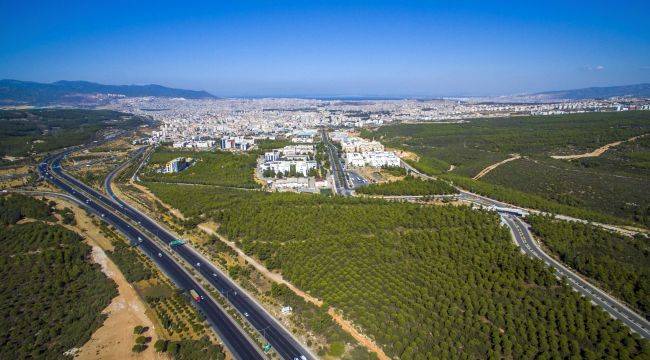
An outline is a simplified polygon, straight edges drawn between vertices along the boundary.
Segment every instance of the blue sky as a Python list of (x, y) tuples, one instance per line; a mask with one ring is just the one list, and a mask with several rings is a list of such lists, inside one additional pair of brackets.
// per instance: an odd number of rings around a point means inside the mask
[(153, 83), (184, 88), (203, 89), (222, 96), (291, 95), (414, 95), (423, 96), (503, 94), (584, 87), (650, 82), (650, 1), (546, 1), (536, 4), (526, 1), (267, 1), (198, 2), (136, 1), (52, 1), (44, 2), (0, 0), (0, 77), (34, 81), (85, 80), (112, 84)]

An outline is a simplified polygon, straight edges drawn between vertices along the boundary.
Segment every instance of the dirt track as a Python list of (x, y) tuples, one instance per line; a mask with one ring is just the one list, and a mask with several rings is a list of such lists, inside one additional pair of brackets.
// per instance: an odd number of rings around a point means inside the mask
[(642, 135), (636, 136), (628, 139), (610, 143), (603, 146), (591, 152), (581, 154), (573, 155), (554, 155), (550, 157), (557, 159), (570, 160), (582, 158), (592, 157), (596, 157), (600, 156), (605, 152), (611, 148), (619, 145), (624, 142), (627, 142), (636, 140), (647, 135), (646, 133)]
[[(320, 307), (323, 305), (323, 301), (306, 293), (289, 282), (280, 274), (269, 271), (266, 267), (253, 258), (247, 255), (232, 242), (226, 239), (209, 227), (199, 223), (198, 227), (206, 233), (217, 236), (247, 261), (252, 266), (270, 280), (277, 283), (286, 285), (290, 289), (297, 295), (301, 297), (306, 301), (310, 302)], [(371, 339), (358, 330), (351, 321), (345, 319), (333, 308), (329, 308), (328, 313), (332, 318), (343, 330), (347, 332), (361, 344), (371, 351), (376, 353), (379, 360), (388, 360), (389, 358), (380, 347)]]
[(511, 161), (521, 158), (521, 156), (517, 154), (513, 154), (511, 157), (494, 164), (490, 165), (482, 170), (475, 176), (472, 179), (477, 180), (484, 176), (488, 173), (493, 170), (499, 166)]

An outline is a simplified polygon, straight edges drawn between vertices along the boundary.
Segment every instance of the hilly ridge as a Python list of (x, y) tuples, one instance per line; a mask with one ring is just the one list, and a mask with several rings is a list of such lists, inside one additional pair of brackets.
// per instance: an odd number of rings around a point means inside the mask
[(576, 100), (585, 99), (595, 99), (615, 97), (650, 97), (650, 83), (643, 83), (639, 84), (616, 86), (594, 87), (575, 89), (541, 92), (532, 95), (544, 96), (554, 99)]
[(215, 98), (215, 96), (205, 91), (200, 91), (171, 88), (153, 84), (145, 85), (107, 85), (84, 81), (59, 81), (51, 83), (43, 83), (5, 79), (0, 81), (0, 105), (15, 105), (19, 104), (42, 105), (65, 103), (95, 102), (99, 100), (97, 94), (106, 95), (111, 94), (129, 97), (155, 96), (160, 97), (179, 97), (191, 99)]

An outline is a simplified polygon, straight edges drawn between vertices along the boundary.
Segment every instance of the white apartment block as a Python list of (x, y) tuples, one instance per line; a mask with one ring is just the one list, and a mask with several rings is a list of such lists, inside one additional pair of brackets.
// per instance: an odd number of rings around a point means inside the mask
[(172, 146), (174, 148), (194, 148), (205, 149), (214, 147), (216, 145), (216, 141), (212, 140), (205, 140), (201, 141), (191, 140), (189, 141), (178, 141), (173, 143)]
[(285, 156), (306, 155), (313, 155), (314, 153), (314, 146), (312, 145), (288, 145), (278, 150)]
[(357, 152), (350, 153), (346, 153), (345, 160), (347, 166), (355, 167), (372, 166), (370, 167), (395, 166), (400, 166), (400, 158), (392, 152), (380, 151), (374, 151), (370, 152), (361, 153)]
[(381, 152), (385, 150), (384, 146), (380, 142), (376, 141), (369, 141), (365, 139), (359, 137), (353, 136), (349, 136), (346, 132), (339, 131), (329, 134), (332, 141), (340, 143), (343, 152), (348, 153)]
[(384, 146), (377, 141), (369, 141), (356, 137), (349, 137), (346, 139), (341, 139), (341, 147), (344, 152), (349, 153), (381, 152), (384, 151)]
[(291, 178), (281, 179), (274, 180), (271, 185), (271, 189), (277, 191), (297, 191), (311, 189), (315, 189), (315, 183), (313, 178), (308, 178), (304, 177), (300, 178), (292, 177)]
[(271, 170), (277, 173), (289, 173), (293, 169), (295, 169), (295, 172), (304, 175), (302, 176), (307, 176), (310, 170), (317, 168), (317, 162), (312, 160), (307, 161), (301, 160), (279, 160), (275, 161), (269, 161), (264, 163), (261, 167), (262, 171)]

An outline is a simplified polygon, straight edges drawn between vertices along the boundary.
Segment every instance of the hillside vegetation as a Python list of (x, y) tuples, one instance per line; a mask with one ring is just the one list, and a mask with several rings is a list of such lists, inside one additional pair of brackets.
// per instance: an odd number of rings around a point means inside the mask
[(39, 153), (87, 142), (94, 138), (98, 131), (111, 127), (124, 129), (133, 128), (145, 122), (142, 118), (128, 114), (106, 110), (52, 109), (35, 109), (31, 110), (0, 110), (0, 158), (6, 155), (24, 157), (34, 152)]
[(235, 241), (246, 252), (257, 257), (270, 269), (277, 269), (294, 284), (338, 309), (380, 344), (388, 355), (408, 359), (445, 358), (641, 358), (650, 356), (648, 344), (629, 334), (628, 329), (557, 280), (542, 262), (533, 260), (520, 253), (496, 215), (463, 207), (443, 206), (425, 206), (368, 199), (329, 197), (310, 195), (251, 192), (213, 187), (199, 187), (188, 193), (183, 187), (149, 182), (148, 187), (162, 200), (181, 210), (189, 219), (185, 224), (190, 227), (208, 217), (219, 223), (219, 233)]
[[(571, 161), (551, 159), (550, 155), (564, 155), (590, 152), (606, 144), (650, 133), (650, 111), (632, 111), (616, 113), (595, 113), (486, 119), (475, 119), (455, 124), (402, 124), (385, 126), (373, 131), (361, 132), (368, 138), (378, 138), (387, 145), (416, 153), (420, 160), (411, 164), (424, 173), (446, 177), (461, 185), (480, 188), (482, 194), (523, 206), (532, 206), (542, 202), (545, 210), (551, 210), (574, 216), (582, 213), (587, 219), (623, 223), (635, 222), (647, 226), (650, 209), (650, 193), (642, 190), (650, 186), (650, 174), (647, 169), (650, 150), (647, 136), (611, 149), (597, 158), (584, 158)], [(512, 154), (520, 154), (523, 158), (500, 165), (476, 183), (468, 180), (487, 166), (509, 158)], [(451, 164), (456, 168), (451, 172), (447, 172)]]
[(579, 223), (555, 220), (540, 216), (532, 216), (528, 218), (534, 232), (552, 252), (556, 254), (560, 260), (588, 277), (592, 278), (617, 297), (622, 299), (642, 313), (647, 319), (650, 315), (650, 245), (646, 238), (631, 238), (613, 233), (591, 225)]
[[(89, 256), (91, 248), (83, 242), (79, 235), (59, 225), (50, 225), (39, 221), (16, 224), (16, 217), (10, 217), (11, 221), (0, 224), (0, 276), (3, 280), (0, 285), (0, 358), (7, 359), (15, 358), (62, 359), (64, 352), (75, 347), (81, 347), (102, 324), (106, 316), (102, 311), (117, 294), (116, 285), (101, 272), (98, 265), (90, 263)], [(37, 200), (11, 199), (13, 196), (0, 202), (1, 213), (14, 213), (17, 208), (22, 217), (47, 218), (47, 204)]]

